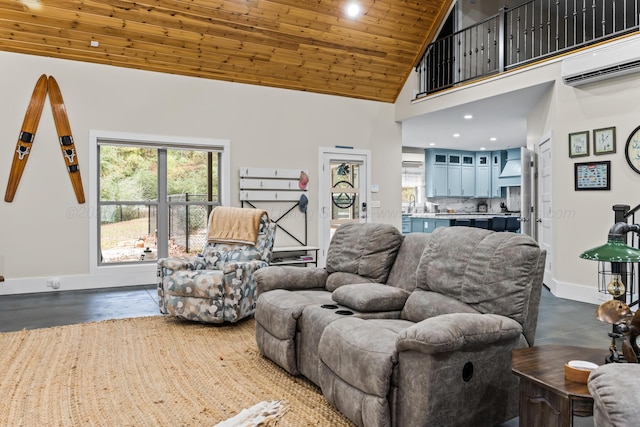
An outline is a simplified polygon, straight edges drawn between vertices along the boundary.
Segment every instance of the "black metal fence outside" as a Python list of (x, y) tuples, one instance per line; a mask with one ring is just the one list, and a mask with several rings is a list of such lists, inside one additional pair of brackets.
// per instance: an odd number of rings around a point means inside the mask
[[(170, 204), (169, 209), (169, 240), (176, 246), (178, 250), (187, 254), (200, 252), (204, 247), (207, 240), (207, 232), (208, 218), (213, 206), (206, 204), (190, 204), (190, 202), (207, 202), (207, 195), (186, 193), (182, 194), (169, 195), (168, 200)], [(185, 202), (185, 204), (180, 204), (180, 202)]]

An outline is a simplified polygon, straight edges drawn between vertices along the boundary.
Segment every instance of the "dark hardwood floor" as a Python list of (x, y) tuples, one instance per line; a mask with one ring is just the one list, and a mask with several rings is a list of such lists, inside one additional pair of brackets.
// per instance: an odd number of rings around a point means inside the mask
[[(160, 315), (157, 302), (156, 285), (138, 287), (131, 287), (4, 296), (0, 296), (0, 332), (6, 332), (112, 319)], [(595, 320), (596, 305), (556, 298), (544, 287), (541, 301), (535, 345), (562, 344), (602, 349), (603, 358), (608, 355), (610, 339), (607, 334), (611, 331), (611, 326)], [(593, 426), (592, 417), (582, 418), (575, 417), (574, 425), (581, 427)], [(518, 419), (514, 418), (499, 427), (519, 427)]]

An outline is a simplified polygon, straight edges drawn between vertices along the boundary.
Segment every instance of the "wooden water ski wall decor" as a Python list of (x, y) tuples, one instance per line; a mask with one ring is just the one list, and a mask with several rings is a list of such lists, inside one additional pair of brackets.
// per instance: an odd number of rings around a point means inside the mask
[(25, 115), (14, 154), (4, 200), (7, 202), (12, 202), (30, 153), (43, 108), (47, 92), (47, 75), (41, 75), (36, 84)]
[(66, 110), (59, 86), (53, 77), (42, 74), (36, 84), (23, 123), (14, 155), (9, 178), (5, 195), (5, 202), (12, 202), (31, 150), (47, 93), (48, 92), (57, 133), (61, 147), (63, 157), (78, 203), (84, 203), (85, 199), (76, 151)]
[(50, 101), (54, 119), (55, 125), (61, 146), (62, 152), (69, 175), (78, 203), (83, 204), (85, 201), (83, 187), (74, 143), (68, 118), (61, 92), (57, 83), (53, 76), (49, 76), (48, 81), (48, 88)]

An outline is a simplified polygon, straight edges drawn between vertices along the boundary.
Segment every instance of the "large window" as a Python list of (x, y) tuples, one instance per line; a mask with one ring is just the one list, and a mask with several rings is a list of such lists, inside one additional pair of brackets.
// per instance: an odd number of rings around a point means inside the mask
[(97, 215), (98, 265), (107, 265), (129, 263), (151, 263), (162, 257), (183, 256), (200, 252), (206, 242), (207, 220), (212, 208), (221, 202), (221, 189), (222, 147), (181, 144), (174, 146), (163, 143), (97, 138), (98, 186)]

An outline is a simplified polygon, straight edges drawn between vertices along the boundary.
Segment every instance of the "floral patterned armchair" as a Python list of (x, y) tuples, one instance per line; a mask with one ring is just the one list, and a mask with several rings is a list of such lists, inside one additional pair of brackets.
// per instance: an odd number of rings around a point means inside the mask
[[(271, 259), (276, 226), (269, 221), (267, 213), (263, 212), (260, 218), (258, 236), (256, 244), (208, 242), (199, 256), (158, 259), (158, 290), (160, 311), (164, 314), (195, 321), (210, 323), (236, 322), (254, 314), (256, 306), (256, 284), (253, 273), (257, 270), (268, 265)], [(224, 209), (242, 209), (228, 207)]]

